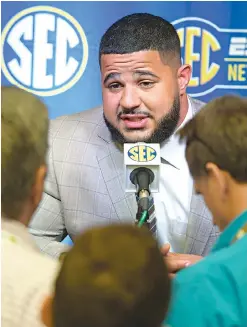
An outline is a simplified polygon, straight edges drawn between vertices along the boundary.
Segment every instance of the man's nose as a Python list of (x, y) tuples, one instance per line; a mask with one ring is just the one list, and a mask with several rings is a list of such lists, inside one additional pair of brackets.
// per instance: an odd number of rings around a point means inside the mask
[(141, 103), (141, 100), (137, 90), (136, 91), (134, 87), (125, 87), (122, 94), (120, 102), (120, 104), (123, 109), (130, 109), (128, 110), (134, 109), (140, 107)]

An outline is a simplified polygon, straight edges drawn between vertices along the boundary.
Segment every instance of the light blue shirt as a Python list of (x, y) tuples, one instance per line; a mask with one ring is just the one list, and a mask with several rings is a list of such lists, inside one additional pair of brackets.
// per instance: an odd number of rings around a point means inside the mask
[(247, 222), (247, 210), (245, 212), (228, 225), (226, 229), (223, 231), (211, 253), (205, 258), (198, 263), (180, 272), (173, 282), (173, 294), (171, 306), (165, 324), (172, 327), (247, 327), (247, 233), (240, 239), (233, 243), (232, 242), (234, 238), (239, 231)]
[(66, 236), (65, 240), (64, 238), (62, 242), (62, 243), (72, 246), (73, 246), (73, 242), (71, 238), (68, 236), (70, 235)]

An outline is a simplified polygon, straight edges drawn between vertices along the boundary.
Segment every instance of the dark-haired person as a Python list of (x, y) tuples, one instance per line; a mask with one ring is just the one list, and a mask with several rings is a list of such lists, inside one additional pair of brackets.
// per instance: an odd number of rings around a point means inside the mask
[(171, 327), (199, 327), (207, 326), (222, 327), (247, 327), (247, 321), (247, 99), (231, 96), (224, 96), (209, 103), (187, 124), (180, 131), (181, 140), (186, 140), (186, 156), (190, 171), (194, 179), (196, 192), (203, 196), (208, 207), (212, 213), (214, 222), (222, 232), (217, 242), (209, 255), (200, 262), (178, 273), (174, 280), (173, 291), (173, 299), (167, 323)]
[[(185, 146), (178, 143), (178, 137), (174, 135), (175, 131), (183, 126), (201, 107), (202, 103), (187, 96), (186, 90), (191, 74), (190, 65), (181, 65), (180, 43), (178, 35), (174, 27), (163, 18), (149, 14), (140, 13), (124, 17), (115, 23), (105, 32), (100, 42), (99, 56), (102, 84), (103, 106), (72, 115), (60, 117), (51, 122), (49, 168), (43, 200), (29, 228), (43, 251), (57, 257), (65, 250), (65, 246), (61, 241), (67, 233), (73, 239), (88, 227), (99, 224), (110, 224), (115, 221), (134, 222), (137, 209), (135, 194), (126, 194), (123, 187), (124, 183), (123, 154), (121, 149), (124, 142), (136, 142), (141, 141), (161, 144), (161, 170), (160, 193), (153, 194), (155, 209), (156, 223), (155, 227), (160, 245), (169, 244), (170, 250), (167, 259), (169, 270), (173, 272), (196, 261), (209, 252), (218, 235), (218, 230), (213, 226), (210, 214), (202, 200), (193, 193), (193, 181), (189, 173), (185, 158)], [(163, 249), (163, 255), (167, 254), (168, 246)]]
[(41, 252), (35, 243), (27, 228), (29, 222), (42, 197), (44, 181), (46, 172), (46, 165), (45, 161), (47, 148), (48, 126), (49, 122), (47, 109), (41, 101), (30, 93), (15, 87), (1, 87), (1, 296), (1, 327), (16, 327), (20, 326), (31, 327), (43, 327), (40, 317), (41, 305), (45, 296), (50, 294), (58, 268), (58, 262)]
[(65, 257), (55, 285), (54, 295), (48, 297), (44, 303), (41, 315), (44, 323), (47, 327), (68, 327), (72, 326), (91, 327), (160, 327), (168, 309), (170, 298), (170, 280), (168, 276), (168, 271), (156, 242), (150, 232), (145, 228), (138, 228), (132, 225), (117, 224), (108, 226), (94, 228), (85, 232), (77, 238), (74, 246)]

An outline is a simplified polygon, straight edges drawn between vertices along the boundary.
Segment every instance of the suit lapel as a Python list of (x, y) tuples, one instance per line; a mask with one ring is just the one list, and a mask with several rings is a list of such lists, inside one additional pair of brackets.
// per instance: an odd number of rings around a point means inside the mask
[(116, 212), (118, 217), (121, 221), (132, 222), (134, 221), (137, 209), (137, 205), (134, 193), (126, 193), (124, 189), (124, 158), (122, 153), (111, 139), (111, 136), (103, 121), (98, 130), (98, 136), (105, 141), (105, 146), (101, 148), (97, 156), (98, 163), (110, 197), (114, 208)]

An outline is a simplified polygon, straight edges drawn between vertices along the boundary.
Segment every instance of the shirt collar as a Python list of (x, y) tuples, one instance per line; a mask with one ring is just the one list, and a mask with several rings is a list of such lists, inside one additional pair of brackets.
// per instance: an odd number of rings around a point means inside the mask
[(212, 252), (215, 252), (221, 249), (229, 246), (234, 238), (238, 232), (247, 222), (247, 210), (240, 215), (231, 222), (224, 230), (219, 237), (214, 247), (213, 246)]
[(173, 166), (178, 169), (181, 169), (182, 163), (184, 162), (185, 154), (185, 144), (183, 143), (180, 144), (178, 135), (176, 135), (177, 131), (181, 129), (193, 116), (192, 106), (189, 97), (188, 98), (188, 111), (184, 120), (181, 125), (177, 128), (173, 135), (170, 137), (168, 141), (161, 145), (161, 161), (169, 164)]
[(28, 228), (18, 221), (10, 219), (4, 218), (2, 216), (1, 224), (2, 236), (3, 238), (7, 238), (14, 243), (20, 244), (30, 247), (28, 248), (33, 248), (33, 250), (38, 251), (38, 249), (33, 239), (28, 230)]

